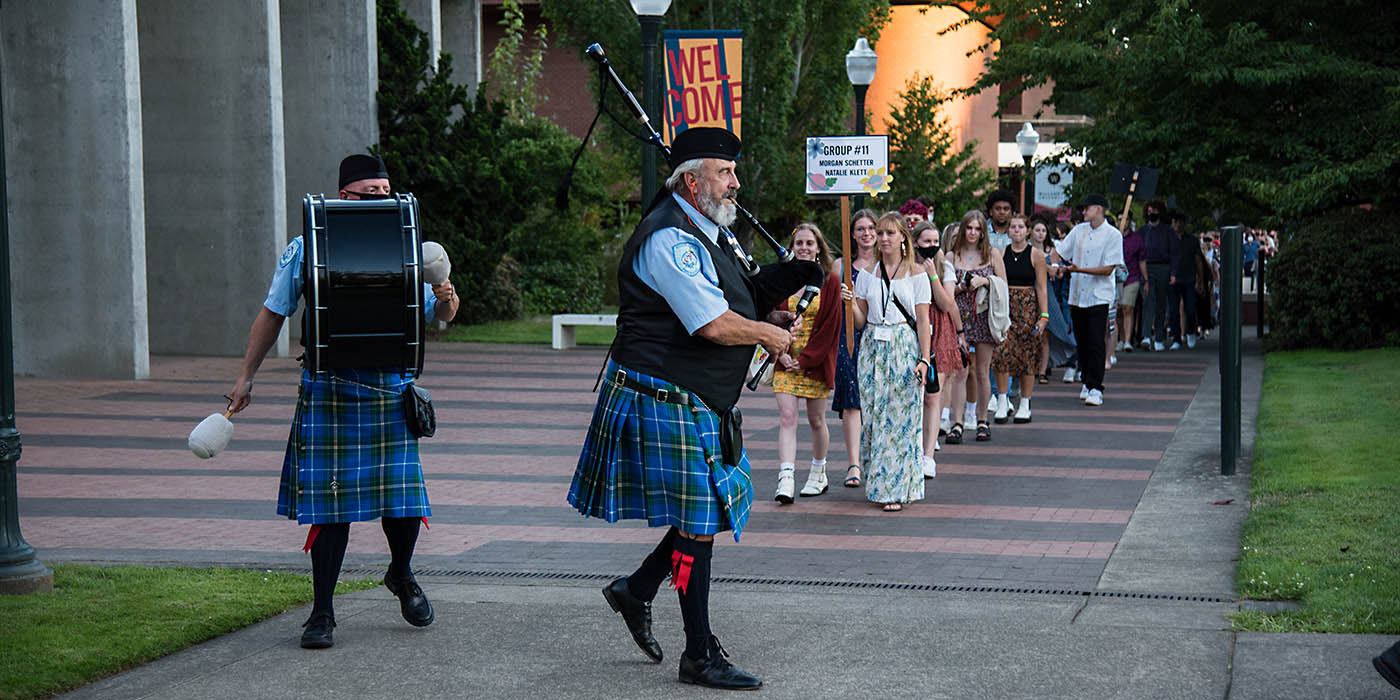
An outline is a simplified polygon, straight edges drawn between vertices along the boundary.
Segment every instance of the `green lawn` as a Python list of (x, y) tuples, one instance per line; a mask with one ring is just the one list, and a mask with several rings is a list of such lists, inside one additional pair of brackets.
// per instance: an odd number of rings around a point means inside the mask
[[(54, 592), (0, 597), (0, 700), (15, 700), (46, 697), (169, 654), (198, 643), (241, 628), (310, 601), (312, 591), (309, 576), (259, 571), (133, 567), (54, 566)], [(337, 592), (363, 590), (376, 584), (370, 579), (339, 583)]]
[(1243, 611), (1233, 618), (1239, 630), (1400, 634), (1400, 453), (1400, 401), (1395, 392), (1400, 386), (1400, 348), (1354, 352), (1298, 351), (1267, 354), (1251, 488), (1251, 511), (1245, 525), (1237, 588), (1243, 598), (1299, 602), (1301, 609), (1270, 614)]
[[(501, 343), (550, 344), (552, 340), (552, 326), (550, 316), (540, 316), (520, 320), (492, 322), (474, 325), (453, 325), (433, 340), (446, 342), (480, 342)], [(614, 327), (582, 326), (576, 328), (576, 344), (607, 346), (612, 343), (615, 332)], [(617, 313), (615, 308), (601, 313)]]

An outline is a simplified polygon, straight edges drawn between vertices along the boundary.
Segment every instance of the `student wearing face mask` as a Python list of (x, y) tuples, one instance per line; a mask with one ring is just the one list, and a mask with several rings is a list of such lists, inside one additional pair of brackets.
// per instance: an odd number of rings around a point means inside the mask
[(925, 478), (933, 478), (936, 474), (935, 452), (939, 450), (940, 418), (947, 405), (946, 399), (952, 392), (948, 389), (952, 373), (961, 373), (963, 368), (958, 338), (961, 331), (961, 318), (953, 298), (954, 288), (952, 267), (941, 252), (939, 231), (931, 222), (923, 221), (913, 228), (917, 256), (930, 280), (932, 293), (929, 308), (932, 364), (935, 375), (926, 382), (924, 399), (923, 440), (923, 472)]
[(1176, 282), (1174, 272), (1180, 264), (1180, 245), (1178, 236), (1165, 219), (1166, 207), (1162, 202), (1153, 200), (1144, 207), (1148, 224), (1140, 229), (1146, 254), (1146, 266), (1147, 278), (1144, 282), (1142, 291), (1145, 295), (1142, 325), (1143, 347), (1158, 351), (1166, 349), (1169, 286)]

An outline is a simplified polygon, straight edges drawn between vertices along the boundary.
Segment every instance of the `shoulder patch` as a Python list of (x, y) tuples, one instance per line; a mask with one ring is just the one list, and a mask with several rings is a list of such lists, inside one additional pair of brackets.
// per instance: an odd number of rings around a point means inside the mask
[(699, 274), (701, 268), (699, 248), (693, 243), (681, 242), (674, 245), (672, 249), (673, 259), (677, 267), (686, 275), (693, 277)]
[(279, 267), (285, 267), (295, 258), (300, 249), (301, 243), (301, 238), (294, 238), (287, 246), (279, 259)]

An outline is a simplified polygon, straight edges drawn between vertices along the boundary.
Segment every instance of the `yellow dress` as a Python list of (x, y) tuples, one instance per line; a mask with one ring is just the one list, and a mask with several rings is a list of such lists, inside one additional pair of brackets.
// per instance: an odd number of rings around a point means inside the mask
[[(775, 364), (773, 379), (773, 388), (775, 392), (784, 393), (798, 397), (816, 399), (830, 397), (831, 389), (820, 380), (807, 377), (800, 370), (796, 372), (780, 371)], [(796, 360), (809, 341), (822, 298), (818, 295), (804, 312), (802, 326), (796, 334), (788, 354)], [(794, 309), (801, 295), (794, 295), (788, 299), (788, 309)]]

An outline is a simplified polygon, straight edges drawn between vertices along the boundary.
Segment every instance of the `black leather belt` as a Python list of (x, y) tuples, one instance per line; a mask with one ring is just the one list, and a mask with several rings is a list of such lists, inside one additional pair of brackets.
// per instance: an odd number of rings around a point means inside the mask
[(618, 369), (613, 377), (614, 384), (637, 392), (664, 403), (671, 403), (681, 405), (690, 405), (691, 398), (689, 393), (654, 388), (641, 383), (628, 376), (624, 370)]

